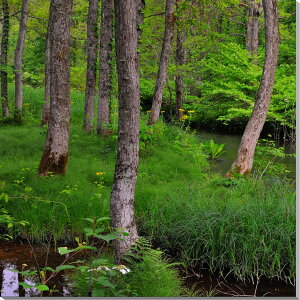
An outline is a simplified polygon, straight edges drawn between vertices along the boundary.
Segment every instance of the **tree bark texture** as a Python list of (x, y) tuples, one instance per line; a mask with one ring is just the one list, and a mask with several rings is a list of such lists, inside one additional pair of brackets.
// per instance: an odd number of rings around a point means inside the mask
[(20, 25), (18, 39), (16, 47), (14, 62), (15, 72), (15, 106), (14, 117), (16, 121), (20, 123), (22, 118), (23, 91), (23, 83), (22, 66), (22, 62), (23, 52), (25, 41), (26, 31), (28, 16), (28, 12), (29, 0), (22, 0), (22, 7)]
[(106, 135), (108, 131), (110, 111), (109, 106), (109, 101), (112, 87), (111, 84), (112, 60), (112, 50), (113, 28), (113, 0), (102, 0), (101, 15), (100, 40), (100, 70), (99, 75), (98, 98), (98, 108), (97, 131), (98, 135)]
[(248, 51), (250, 55), (254, 55), (257, 53), (259, 42), (259, 20), (261, 7), (260, 0), (251, 0), (250, 6), (248, 9), (247, 33), (246, 40), (246, 48)]
[(1, 72), (1, 92), (2, 112), (4, 117), (9, 117), (8, 95), (8, 90), (7, 71), (4, 69), (7, 67), (8, 53), (9, 34), (10, 20), (8, 1), (9, 0), (3, 0), (2, 2), (3, 18), (3, 27), (1, 45), (1, 64), (3, 69)]
[(263, 6), (265, 18), (265, 29), (266, 43), (264, 67), (260, 85), (257, 95), (257, 99), (254, 108), (243, 135), (240, 144), (237, 157), (227, 175), (234, 172), (245, 175), (251, 172), (256, 145), (265, 122), (269, 106), (273, 88), (278, 55), (279, 39), (279, 30), (278, 17), (277, 0), (263, 0)]
[(164, 38), (163, 43), (160, 59), (159, 69), (155, 87), (151, 110), (150, 117), (148, 124), (155, 124), (158, 120), (161, 108), (162, 102), (163, 93), (166, 80), (167, 74), (168, 63), (171, 51), (174, 29), (175, 19), (174, 8), (176, 0), (166, 0), (165, 26)]
[(69, 127), (70, 123), (70, 20), (72, 8), (72, 0), (52, 0), (50, 7), (50, 42), (50, 52), (51, 56), (50, 63), (50, 112), (47, 136), (44, 151), (40, 163), (38, 173), (42, 176), (46, 176), (50, 174), (65, 174), (68, 158)]
[[(50, 51), (50, 29), (49, 27), (50, 23), (48, 20), (48, 25), (46, 42), (45, 53), (45, 68), (44, 72), (45, 76), (44, 91), (44, 102), (42, 115), (41, 124), (43, 126), (47, 124), (48, 124), (50, 111), (50, 62), (51, 58)], [(50, 17), (49, 15), (49, 19), (50, 21)]]
[(115, 0), (116, 34), (116, 55), (118, 79), (119, 99), (119, 117), (118, 140), (118, 146), (114, 180), (112, 188), (110, 208), (111, 210), (112, 226), (116, 228), (122, 228), (130, 235), (124, 237), (124, 240), (116, 240), (114, 246), (116, 262), (119, 263), (125, 252), (129, 251), (131, 245), (137, 240), (138, 236), (134, 216), (134, 196), (139, 156), (139, 129), (140, 107), (139, 76), (138, 68), (139, 62), (137, 50), (138, 39), (137, 24), (137, 0)]
[(177, 29), (177, 33), (176, 54), (176, 64), (178, 68), (175, 80), (176, 98), (176, 119), (179, 121), (183, 113), (180, 111), (183, 107), (183, 101), (184, 97), (183, 90), (183, 80), (182, 69), (181, 69), (184, 63), (185, 55), (185, 53), (184, 42), (186, 38), (186, 34), (183, 30), (182, 32), (178, 30)]
[(87, 26), (87, 66), (86, 81), (85, 100), (84, 113), (83, 130), (87, 132), (92, 133), (94, 128), (94, 117), (95, 95), (96, 76), (97, 71), (96, 66), (97, 61), (98, 41), (98, 6), (99, 0), (89, 0), (89, 4)]

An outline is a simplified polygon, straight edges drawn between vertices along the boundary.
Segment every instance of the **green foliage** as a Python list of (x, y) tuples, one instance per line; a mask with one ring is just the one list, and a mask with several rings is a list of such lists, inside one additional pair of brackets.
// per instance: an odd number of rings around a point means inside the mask
[(203, 152), (208, 155), (208, 157), (212, 159), (216, 159), (223, 155), (226, 152), (223, 150), (225, 145), (223, 144), (216, 144), (212, 139), (208, 141), (204, 141), (202, 144), (203, 148)]
[(263, 175), (270, 175), (274, 176), (283, 177), (289, 172), (290, 172), (285, 165), (281, 162), (284, 158), (289, 157), (295, 157), (295, 154), (286, 154), (284, 151), (284, 147), (276, 147), (275, 142), (271, 140), (261, 139), (258, 143), (255, 154), (254, 163), (254, 175), (261, 179)]

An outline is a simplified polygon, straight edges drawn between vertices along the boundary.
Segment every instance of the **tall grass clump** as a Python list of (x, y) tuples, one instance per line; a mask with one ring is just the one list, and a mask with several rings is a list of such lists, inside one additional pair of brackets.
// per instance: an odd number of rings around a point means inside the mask
[(207, 185), (197, 188), (190, 186), (190, 195), (183, 195), (178, 189), (177, 194), (172, 192), (172, 199), (155, 199), (151, 200), (140, 207), (140, 213), (144, 215), (140, 220), (140, 226), (142, 230), (149, 233), (150, 237), (170, 253), (176, 255), (188, 265), (209, 268), (211, 272), (216, 272), (224, 276), (230, 273), (243, 280), (264, 275), (268, 277), (290, 280), (295, 280), (295, 253), (296, 249), (295, 206), (295, 198), (294, 187), (284, 184), (276, 179), (271, 179), (264, 181), (247, 180), (243, 179), (230, 181), (230, 180), (216, 177), (211, 179)]

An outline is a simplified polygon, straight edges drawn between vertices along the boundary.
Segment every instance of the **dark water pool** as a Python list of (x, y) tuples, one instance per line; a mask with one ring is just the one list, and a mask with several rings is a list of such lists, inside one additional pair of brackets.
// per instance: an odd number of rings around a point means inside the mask
[[(0, 242), (0, 296), (5, 297), (23, 297), (38, 296), (40, 295), (36, 288), (33, 288), (24, 290), (19, 284), (19, 282), (24, 282), (30, 285), (33, 285), (38, 282), (38, 278), (33, 276), (23, 279), (20, 274), (12, 271), (12, 269), (22, 270), (36, 270), (45, 266), (54, 267), (58, 266), (62, 261), (62, 256), (60, 255), (52, 249), (48, 251), (46, 246), (33, 246), (33, 249), (27, 244), (19, 245), (21, 244), (14, 244), (10, 242)], [(49, 282), (49, 286), (55, 290), (50, 296), (70, 296), (68, 281), (65, 278), (63, 273), (59, 273), (55, 278), (55, 279)], [(44, 293), (44, 297), (50, 294), (48, 293)]]

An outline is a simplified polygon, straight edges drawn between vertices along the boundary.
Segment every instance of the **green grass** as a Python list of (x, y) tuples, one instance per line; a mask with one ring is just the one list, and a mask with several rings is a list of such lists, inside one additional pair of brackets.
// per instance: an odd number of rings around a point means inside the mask
[[(221, 272), (225, 275), (230, 272), (241, 278), (263, 275), (285, 279), (295, 277), (295, 186), (276, 177), (267, 177), (259, 181), (252, 178), (246, 179), (226, 179), (211, 172), (207, 161), (195, 137), (184, 132), (179, 128), (159, 124), (151, 130), (150, 138), (143, 134), (143, 142), (146, 146), (142, 147), (136, 191), (136, 218), (140, 233), (150, 239), (173, 256), (178, 256), (186, 265), (209, 267), (212, 271)], [(20, 235), (29, 235), (33, 240), (41, 241), (51, 235), (57, 240), (61, 239), (69, 240), (80, 233), (85, 225), (83, 218), (88, 217), (109, 215), (109, 201), (115, 163), (116, 135), (104, 139), (82, 133), (80, 119), (82, 115), (82, 94), (74, 98), (74, 107), (78, 108), (77, 122), (72, 122), (70, 140), (70, 157), (66, 176), (42, 178), (37, 177), (37, 167), (42, 154), (46, 131), (38, 125), (37, 112), (34, 117), (25, 119), (24, 126), (0, 125), (0, 193), (5, 192), (11, 197), (5, 206), (17, 220), (27, 220), (30, 224), (16, 233)], [(37, 103), (42, 94), (42, 90), (34, 90), (27, 87), (24, 94), (25, 98), (24, 103)], [(142, 130), (144, 134), (149, 129), (143, 125)], [(97, 176), (95, 172), (105, 172), (105, 175)], [(28, 116), (35, 115), (30, 112)]]

